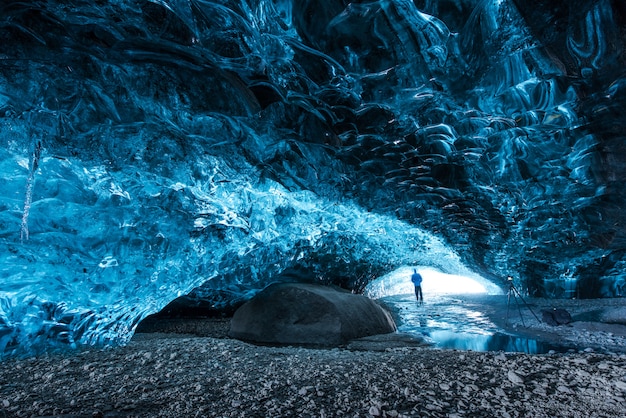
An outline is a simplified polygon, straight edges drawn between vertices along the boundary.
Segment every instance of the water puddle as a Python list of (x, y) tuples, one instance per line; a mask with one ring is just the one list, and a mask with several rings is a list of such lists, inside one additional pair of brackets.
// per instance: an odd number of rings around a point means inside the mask
[(519, 352), (531, 354), (542, 354), (550, 352), (563, 352), (568, 351), (568, 348), (532, 339), (514, 336), (501, 333), (497, 333), (489, 335), (485, 335), (466, 333), (459, 333), (448, 331), (435, 331), (430, 334), (430, 338), (434, 341), (436, 347), (462, 350), (481, 351), (492, 351)]
[(417, 305), (414, 295), (396, 295), (382, 298), (381, 301), (393, 309), (399, 332), (422, 336), (436, 347), (441, 348), (478, 351), (492, 351), (521, 352), (531, 354), (541, 354), (551, 352), (566, 352), (568, 348), (528, 338), (508, 334), (498, 327), (484, 314), (464, 305), (463, 301), (457, 298), (440, 296), (429, 299), (425, 304)]

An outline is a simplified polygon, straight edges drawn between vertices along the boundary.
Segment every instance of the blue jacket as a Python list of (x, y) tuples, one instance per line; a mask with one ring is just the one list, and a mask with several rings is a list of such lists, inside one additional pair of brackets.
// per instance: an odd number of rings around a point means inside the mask
[(412, 274), (411, 279), (414, 285), (417, 286), (421, 286), (422, 278), (420, 274), (418, 273), (413, 273), (413, 276)]

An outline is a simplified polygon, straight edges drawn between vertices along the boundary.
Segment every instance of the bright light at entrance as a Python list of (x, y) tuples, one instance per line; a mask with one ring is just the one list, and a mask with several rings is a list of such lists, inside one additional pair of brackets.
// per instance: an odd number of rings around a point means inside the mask
[(471, 277), (458, 275), (454, 275), (443, 273), (428, 267), (412, 266), (406, 266), (398, 269), (370, 283), (365, 290), (365, 294), (370, 297), (375, 299), (380, 297), (404, 294), (414, 294), (414, 287), (411, 281), (411, 275), (414, 268), (421, 274), (423, 278), (422, 287), (425, 297), (457, 294), (502, 294), (502, 290), (497, 286), (483, 277), (475, 274)]

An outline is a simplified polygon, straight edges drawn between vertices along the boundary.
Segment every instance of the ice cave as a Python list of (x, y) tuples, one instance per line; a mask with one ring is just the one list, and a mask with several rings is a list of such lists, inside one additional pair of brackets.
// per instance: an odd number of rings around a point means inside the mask
[(125, 344), (140, 321), (178, 299), (220, 310), (232, 309), (272, 282), (289, 280), (332, 284), (360, 293), (376, 280), (404, 266), (416, 265), (450, 274), (467, 273), (504, 287), (508, 274), (529, 297), (613, 298), (626, 294), (626, 4), (621, 0), (361, 0), (58, 0), (4, 1), (0, 12), (0, 355), (24, 355), (81, 346)]

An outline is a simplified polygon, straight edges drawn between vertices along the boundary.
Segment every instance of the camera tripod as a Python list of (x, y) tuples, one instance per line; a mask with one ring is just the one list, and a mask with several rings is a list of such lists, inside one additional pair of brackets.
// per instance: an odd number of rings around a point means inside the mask
[(512, 295), (518, 309), (521, 320), (524, 327), (526, 326), (525, 324), (520, 305), (517, 299), (519, 298), (524, 304), (526, 307), (533, 315), (537, 320), (537, 321), (541, 323), (541, 321), (530, 307), (523, 298), (520, 293), (514, 285), (513, 280), (510, 276), (508, 279), (509, 285), (509, 289), (507, 295), (507, 310), (505, 322), (505, 325), (508, 324), (509, 313), (511, 298)]

